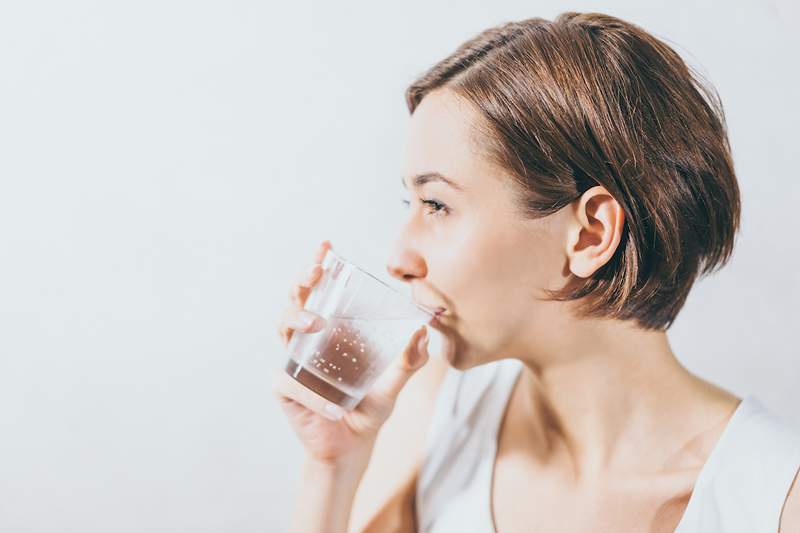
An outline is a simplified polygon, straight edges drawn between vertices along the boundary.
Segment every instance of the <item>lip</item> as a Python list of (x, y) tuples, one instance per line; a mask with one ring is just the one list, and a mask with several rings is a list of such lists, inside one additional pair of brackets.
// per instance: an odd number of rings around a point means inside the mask
[(429, 323), (432, 323), (436, 319), (446, 314), (448, 310), (446, 307), (439, 305), (434, 305), (423, 302), (412, 298), (412, 301), (417, 305), (425, 309), (430, 313), (434, 315)]
[(433, 313), (440, 314), (446, 311), (446, 307), (435, 305), (429, 304), (422, 301), (419, 301), (415, 299), (412, 299), (412, 302), (417, 305), (424, 308), (430, 312), (435, 312)]
[(441, 325), (442, 323), (440, 319), (447, 311), (444, 307), (440, 307), (435, 309), (434, 316), (427, 323), (432, 326)]
[(447, 309), (443, 307), (426, 306), (428, 310), (432, 310), (433, 313), (435, 317), (439, 317), (443, 315), (447, 312)]

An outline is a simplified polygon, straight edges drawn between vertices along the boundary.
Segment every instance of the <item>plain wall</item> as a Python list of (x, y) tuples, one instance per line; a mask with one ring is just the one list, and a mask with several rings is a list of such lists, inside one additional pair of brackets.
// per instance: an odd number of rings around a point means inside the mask
[(321, 239), (389, 281), (384, 265), (404, 215), (400, 179), (408, 116), (402, 92), (414, 77), (476, 32), (500, 22), (538, 16), (550, 18), (565, 10), (605, 12), (637, 23), (668, 42), (715, 85), (724, 103), (743, 202), (743, 227), (730, 265), (696, 285), (668, 337), (688, 368), (737, 394), (756, 394), (770, 407), (800, 423), (800, 350), (798, 344), (800, 281), (797, 208), (800, 195), (797, 167), (798, 139), (797, 5), (788, 0), (768, 2), (536, 2), (508, 1), (451, 3), (190, 1), (76, 2), (4, 2), (0, 8), (0, 530), (6, 532), (268, 532), (285, 530), (296, 495), (301, 449), (271, 392), (267, 373), (286, 359), (275, 330), (293, 280), (306, 266)]

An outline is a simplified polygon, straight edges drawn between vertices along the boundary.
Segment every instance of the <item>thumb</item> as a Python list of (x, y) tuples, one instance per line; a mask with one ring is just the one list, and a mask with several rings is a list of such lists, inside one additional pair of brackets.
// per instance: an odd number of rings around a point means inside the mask
[(412, 375), (427, 362), (429, 357), (428, 346), (428, 331), (425, 325), (415, 331), (403, 352), (401, 357), (397, 357), (381, 375), (367, 394), (392, 406), (405, 385)]

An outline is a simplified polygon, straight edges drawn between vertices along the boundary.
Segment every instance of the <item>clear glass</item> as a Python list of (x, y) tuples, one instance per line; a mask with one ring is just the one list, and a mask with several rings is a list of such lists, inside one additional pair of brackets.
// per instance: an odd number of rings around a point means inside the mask
[(368, 272), (328, 249), (321, 263), (323, 270), (319, 282), (313, 287), (304, 308), (323, 317), (327, 323), (323, 330), (311, 333), (294, 332), (287, 347), (289, 357), (285, 370), (290, 376), (315, 393), (347, 410), (353, 410), (394, 358), (400, 356), (413, 332), (435, 316), (434, 311), (420, 305)]

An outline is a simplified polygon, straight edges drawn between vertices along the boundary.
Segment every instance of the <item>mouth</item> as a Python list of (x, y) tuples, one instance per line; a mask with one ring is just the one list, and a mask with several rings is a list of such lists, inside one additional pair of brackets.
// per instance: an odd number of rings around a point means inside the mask
[(428, 322), (428, 324), (433, 326), (441, 324), (440, 317), (446, 315), (447, 309), (443, 307), (438, 307), (434, 309), (434, 315)]
[(429, 304), (420, 300), (413, 298), (411, 299), (416, 305), (421, 307), (433, 315), (429, 320), (428, 324), (438, 323), (440, 317), (447, 315), (448, 311), (446, 307), (439, 305)]

